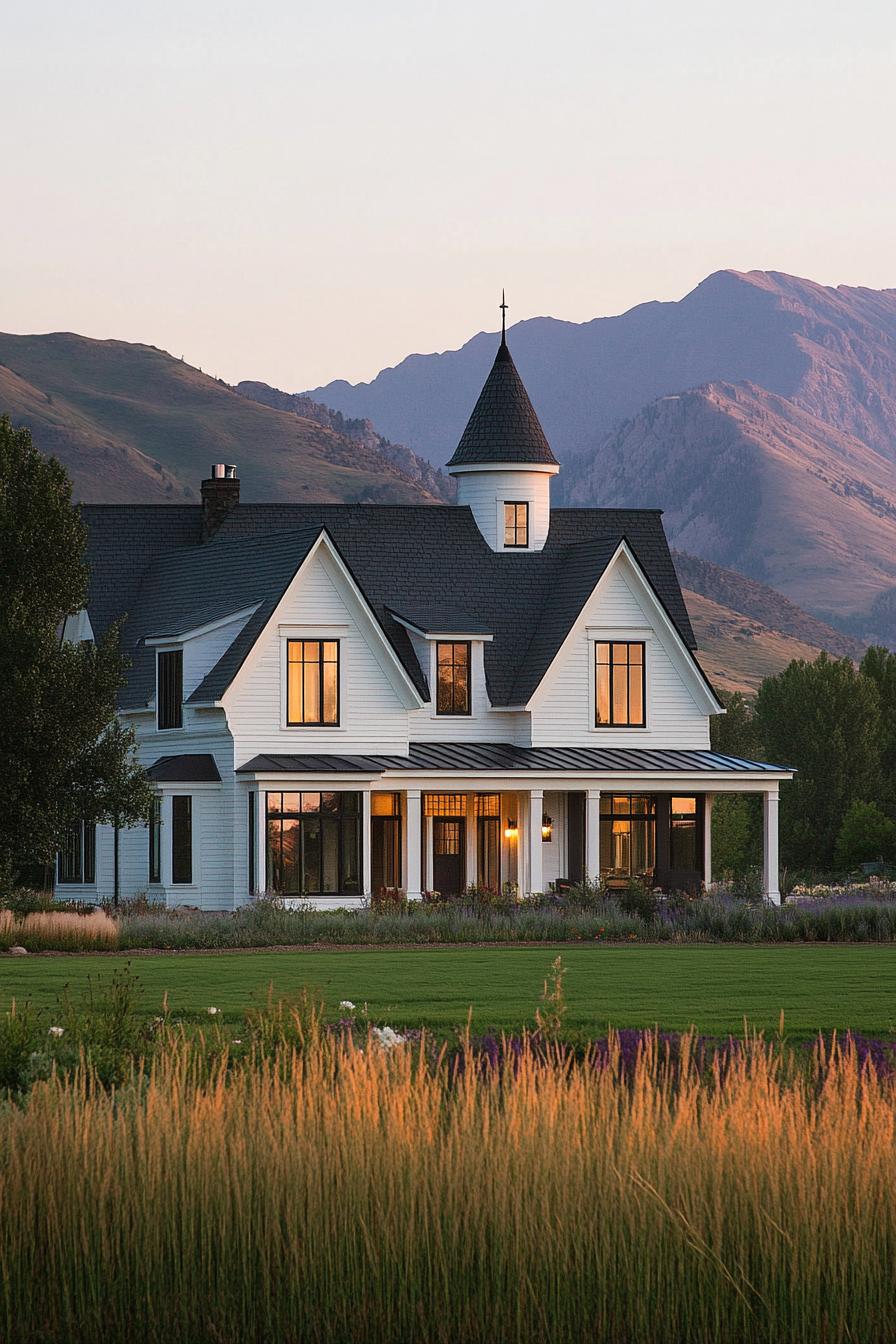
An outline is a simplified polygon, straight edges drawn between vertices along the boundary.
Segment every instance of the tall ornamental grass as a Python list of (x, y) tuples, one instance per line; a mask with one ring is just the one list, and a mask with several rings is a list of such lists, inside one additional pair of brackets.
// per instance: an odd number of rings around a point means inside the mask
[(491, 1064), (472, 1050), (433, 1058), (424, 1044), (392, 1046), (314, 1032), (310, 1040), (237, 1059), (173, 1037), (149, 1070), (114, 1090), (101, 1089), (86, 1068), (39, 1083), (0, 1113), (0, 1333), (4, 1341), (297, 1342), (382, 1342), (611, 1341), (615, 1344), (770, 1344), (892, 1340), (896, 1335), (896, 1096), (893, 1084), (846, 1052), (819, 1045), (808, 1068), (789, 1065), (787, 1053), (753, 1040), (705, 1065), (686, 1037), (673, 1065), (660, 1038), (647, 1037), (633, 1064), (618, 1049), (577, 1059), (561, 1047), (525, 1042)]
[(111, 950), (119, 947), (119, 924), (102, 910), (95, 910), (88, 913), (38, 912), (18, 916), (13, 911), (0, 909), (0, 948), (23, 946), (29, 951), (56, 950), (60, 951)]

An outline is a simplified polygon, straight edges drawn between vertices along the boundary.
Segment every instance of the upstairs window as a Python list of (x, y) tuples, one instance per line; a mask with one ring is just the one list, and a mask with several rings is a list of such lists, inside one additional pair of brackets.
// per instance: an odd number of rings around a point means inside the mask
[(527, 548), (529, 543), (529, 502), (505, 502), (504, 507), (504, 548)]
[(645, 647), (643, 642), (600, 642), (595, 643), (595, 726), (600, 727), (645, 727)]
[(183, 675), (183, 650), (157, 653), (157, 726), (159, 730), (178, 728), (182, 727)]
[(437, 686), (436, 711), (438, 715), (454, 716), (471, 715), (470, 675), (471, 649), (470, 642), (439, 642), (436, 646), (437, 672)]
[(339, 724), (339, 642), (320, 640), (289, 640), (287, 652), (287, 726), (334, 726)]
[(66, 836), (58, 856), (57, 871), (59, 884), (93, 884), (95, 880), (95, 825), (81, 822), (73, 826)]

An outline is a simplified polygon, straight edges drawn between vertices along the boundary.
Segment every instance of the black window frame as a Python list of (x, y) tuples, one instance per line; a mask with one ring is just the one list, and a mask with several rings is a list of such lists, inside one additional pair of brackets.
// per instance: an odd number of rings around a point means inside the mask
[[(594, 685), (593, 694), (593, 710), (594, 728), (599, 729), (628, 728), (641, 729), (647, 727), (646, 658), (646, 642), (642, 640), (609, 640), (599, 639), (594, 641), (593, 670)], [(636, 647), (641, 649), (641, 718), (636, 721), (632, 719), (630, 705), (630, 684), (629, 673), (638, 663), (631, 663), (630, 650)], [(626, 682), (626, 701), (629, 713), (625, 719), (615, 719), (615, 676), (617, 668), (625, 670)], [(607, 667), (609, 671), (608, 684), (608, 702), (610, 718), (604, 723), (599, 718), (600, 667)], [(613, 650), (624, 645), (629, 652), (624, 663), (614, 662)], [(600, 661), (600, 648), (605, 645), (608, 650), (608, 662)]]
[[(627, 882), (634, 877), (645, 877), (653, 881), (656, 875), (658, 856), (658, 794), (602, 792), (600, 797), (598, 845), (600, 876), (612, 883)], [(630, 858), (635, 846), (635, 827), (643, 828), (643, 843), (645, 850), (652, 851), (653, 867), (641, 870), (631, 865), (628, 874), (612, 871), (603, 862), (605, 836), (611, 835), (614, 821), (629, 822)], [(640, 805), (634, 806), (636, 798)], [(640, 806), (641, 799), (646, 806)]]
[[(435, 712), (438, 717), (472, 717), (472, 642), (459, 640), (440, 640), (435, 643)], [(443, 648), (450, 648), (454, 651), (461, 647), (465, 650), (466, 662), (466, 709), (440, 709), (441, 680), (440, 675), (441, 667), (450, 665), (440, 663), (439, 652)], [(452, 707), (456, 701), (456, 679), (453, 675), (451, 699)], [(459, 665), (455, 660), (455, 655), (453, 651), (450, 666), (454, 673)]]
[(250, 894), (256, 894), (257, 878), (257, 793), (251, 790), (248, 794), (248, 889)]
[(148, 826), (148, 882), (152, 885), (161, 883), (162, 822), (161, 815), (161, 797), (156, 796), (153, 800)]
[[(339, 727), (341, 718), (341, 640), (315, 636), (309, 639), (299, 638), (286, 639), (286, 726), (300, 728)], [(295, 646), (302, 646), (303, 656), (298, 661), (298, 665), (305, 668), (304, 645), (317, 644), (318, 692), (319, 716), (316, 720), (304, 719), (293, 719), (291, 715), (290, 686), (290, 651)], [(335, 666), (336, 670), (336, 711), (334, 719), (324, 718), (324, 668), (330, 660), (324, 658), (325, 645), (334, 645), (336, 650)], [(313, 666), (315, 661), (310, 659), (307, 665)]]
[(193, 797), (188, 794), (172, 794), (171, 854), (171, 874), (172, 886), (194, 886), (193, 857)]
[[(400, 792), (394, 791), (377, 791), (371, 797), (371, 888), (374, 892), (401, 888), (402, 880), (403, 822)], [(373, 798), (391, 800), (388, 811), (380, 807), (374, 811)], [(382, 871), (379, 871), (378, 857), (382, 860)]]
[(183, 649), (156, 650), (156, 725), (158, 731), (170, 731), (183, 727)]
[[(504, 549), (529, 549), (530, 521), (530, 505), (528, 500), (505, 500), (503, 504), (504, 516), (503, 527)], [(524, 522), (521, 528), (515, 511), (521, 508), (524, 510)], [(510, 507), (515, 510), (513, 523), (509, 525), (507, 521), (507, 511)], [(511, 542), (507, 541), (508, 526), (512, 530), (515, 540)], [(522, 541), (518, 539), (522, 530), (523, 537)]]
[[(291, 898), (363, 895), (363, 824), (362, 795), (359, 791), (311, 790), (272, 790), (265, 793), (266, 890)], [(283, 853), (284, 821), (297, 823), (289, 829), (296, 831), (298, 839), (298, 858), (295, 866), (300, 876), (299, 889), (290, 889), (282, 880), (285, 870)], [(335, 889), (323, 889), (324, 865), (323, 824), (334, 822), (337, 826), (337, 878)], [(318, 845), (318, 874), (321, 879), (320, 887), (306, 887), (305, 849), (308, 842), (305, 832), (305, 821), (318, 823), (320, 834)], [(346, 885), (346, 852), (350, 847), (354, 850), (352, 866), (355, 870), (354, 885)], [(317, 797), (317, 808), (310, 806), (310, 800)], [(295, 806), (289, 806), (287, 799), (297, 799)], [(274, 799), (280, 799), (279, 807), (271, 803)], [(272, 844), (280, 853), (272, 855)], [(338, 810), (332, 803), (335, 799), (339, 800)], [(331, 800), (329, 806), (325, 806), (325, 799)], [(351, 808), (346, 806), (347, 799), (351, 801)]]
[(74, 886), (96, 885), (96, 825), (82, 820), (71, 827), (57, 855), (56, 872), (57, 885)]

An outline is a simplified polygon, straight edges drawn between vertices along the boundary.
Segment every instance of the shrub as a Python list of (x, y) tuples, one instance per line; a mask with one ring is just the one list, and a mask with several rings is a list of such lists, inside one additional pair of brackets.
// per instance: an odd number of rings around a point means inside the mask
[(619, 903), (621, 908), (625, 913), (636, 916), (646, 924), (653, 924), (659, 908), (659, 898), (655, 890), (639, 878), (632, 878), (619, 896)]
[(896, 859), (896, 822), (887, 817), (875, 803), (854, 801), (845, 814), (837, 837), (835, 849), (835, 860), (838, 866), (847, 869), (866, 861), (882, 860), (889, 861)]

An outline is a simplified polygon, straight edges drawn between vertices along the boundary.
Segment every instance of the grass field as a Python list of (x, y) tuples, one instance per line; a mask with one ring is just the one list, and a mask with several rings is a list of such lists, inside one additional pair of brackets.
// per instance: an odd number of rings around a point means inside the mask
[(658, 1026), (680, 1030), (692, 1025), (708, 1035), (741, 1031), (745, 1017), (753, 1028), (776, 1029), (783, 1010), (788, 1035), (810, 1036), (817, 1031), (848, 1028), (870, 1035), (896, 1035), (896, 947), (865, 944), (856, 946), (656, 947), (469, 948), (264, 953), (125, 957), (38, 957), (0, 962), (0, 1004), (5, 1008), (12, 998), (51, 1010), (67, 984), (76, 995), (99, 977), (107, 981), (114, 969), (129, 964), (139, 980), (139, 1003), (146, 1014), (157, 1012), (165, 992), (173, 1015), (201, 1019), (212, 1004), (233, 1021), (265, 997), (271, 983), (276, 995), (286, 995), (307, 984), (321, 991), (331, 1017), (342, 999), (368, 1005), (373, 1021), (447, 1031), (464, 1022), (472, 1006), (474, 1029), (515, 1028), (531, 1023), (549, 965), (559, 951), (566, 969), (567, 1029), (591, 1033), (614, 1027)]

